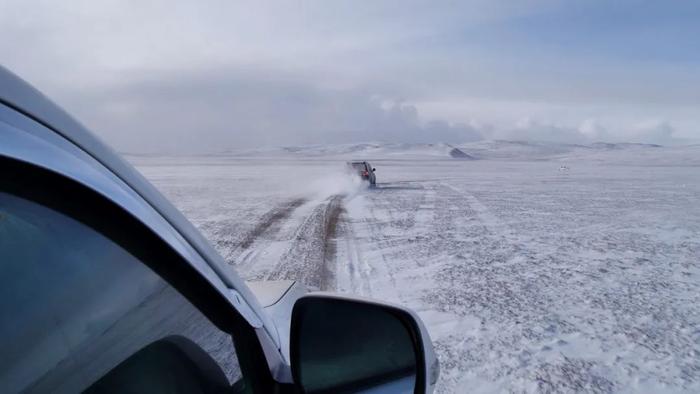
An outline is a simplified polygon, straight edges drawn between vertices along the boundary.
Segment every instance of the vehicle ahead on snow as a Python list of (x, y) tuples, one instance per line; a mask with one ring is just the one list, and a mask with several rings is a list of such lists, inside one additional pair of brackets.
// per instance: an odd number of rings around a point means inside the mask
[(221, 392), (272, 393), (361, 392), (432, 393), (440, 371), (427, 330), (414, 312), (403, 307), (370, 300), (324, 293), (309, 293), (294, 281), (245, 283), (184, 216), (151, 185), (137, 171), (57, 106), (17, 77), (0, 66), (0, 292), (0, 392), (110, 393)]
[(360, 177), (363, 181), (367, 181), (369, 183), (370, 187), (374, 187), (376, 184), (376, 178), (375, 173), (376, 169), (371, 166), (369, 162), (365, 161), (354, 161), (346, 163), (349, 170), (354, 174)]

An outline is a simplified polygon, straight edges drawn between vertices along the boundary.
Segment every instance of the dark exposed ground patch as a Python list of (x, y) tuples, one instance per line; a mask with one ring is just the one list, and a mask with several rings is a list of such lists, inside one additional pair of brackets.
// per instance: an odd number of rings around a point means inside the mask
[(452, 148), (449, 153), (450, 157), (459, 159), (470, 160), (475, 160), (476, 158), (468, 154), (457, 148)]

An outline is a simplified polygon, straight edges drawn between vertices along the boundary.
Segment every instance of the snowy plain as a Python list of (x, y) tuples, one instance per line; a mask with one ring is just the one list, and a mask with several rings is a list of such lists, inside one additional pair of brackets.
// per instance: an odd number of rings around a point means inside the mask
[[(187, 157), (127, 156), (198, 228), (246, 280), (297, 279), (311, 288), (357, 294), (402, 304), (416, 310), (428, 326), (442, 365), (438, 393), (485, 392), (700, 392), (700, 146), (668, 147), (628, 144), (561, 145), (487, 141), (457, 147), (473, 159), (452, 157), (449, 145), (365, 144), (284, 148)], [(344, 162), (352, 158), (367, 159), (377, 170), (377, 188), (368, 189), (345, 173)]]

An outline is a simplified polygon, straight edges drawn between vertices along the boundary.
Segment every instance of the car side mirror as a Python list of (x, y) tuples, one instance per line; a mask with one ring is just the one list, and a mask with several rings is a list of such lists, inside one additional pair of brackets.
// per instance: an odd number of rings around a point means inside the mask
[(375, 172), (376, 170), (376, 168), (372, 168), (372, 172)]
[(292, 311), (290, 346), (291, 369), (295, 384), (302, 393), (378, 392), (387, 393), (432, 393), (439, 374), (439, 366), (428, 334), (418, 316), (410, 310), (397, 306), (361, 299), (325, 293), (312, 293), (297, 300)]

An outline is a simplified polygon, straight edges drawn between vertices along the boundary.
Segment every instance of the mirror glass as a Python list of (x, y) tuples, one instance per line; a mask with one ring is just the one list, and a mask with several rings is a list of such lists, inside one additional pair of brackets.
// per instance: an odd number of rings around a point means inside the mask
[(401, 393), (413, 393), (416, 383), (418, 345), (411, 324), (411, 316), (398, 309), (359, 301), (331, 298), (309, 297), (298, 300), (293, 310), (291, 347), (292, 367), (295, 380), (306, 393), (327, 393), (357, 392), (380, 393), (384, 392)]

